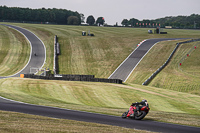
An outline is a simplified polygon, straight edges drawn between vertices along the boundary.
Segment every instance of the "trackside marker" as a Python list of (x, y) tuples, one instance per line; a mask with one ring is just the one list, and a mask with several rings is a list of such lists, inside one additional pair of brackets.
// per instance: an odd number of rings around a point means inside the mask
[(141, 45), (142, 43), (146, 41), (147, 40), (144, 40), (138, 44), (137, 47)]
[(20, 74), (20, 78), (24, 78), (24, 74)]

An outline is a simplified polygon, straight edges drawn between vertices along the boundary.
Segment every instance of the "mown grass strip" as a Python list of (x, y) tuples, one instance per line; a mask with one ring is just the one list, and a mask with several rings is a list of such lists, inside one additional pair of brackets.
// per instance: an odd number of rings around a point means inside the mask
[(0, 30), (1, 28), (0, 33), (0, 52), (1, 50), (0, 59), (0, 64), (1, 64), (8, 53), (8, 51), (10, 47), (10, 39), (7, 33), (5, 32), (6, 28), (0, 25)]
[(27, 63), (29, 58), (30, 50), (30, 46), (24, 36), (15, 30), (12, 29), (4, 26), (0, 25), (1, 30), (0, 34), (0, 51), (1, 55), (0, 64), (0, 74), (1, 76), (5, 76), (12, 75), (20, 71)]

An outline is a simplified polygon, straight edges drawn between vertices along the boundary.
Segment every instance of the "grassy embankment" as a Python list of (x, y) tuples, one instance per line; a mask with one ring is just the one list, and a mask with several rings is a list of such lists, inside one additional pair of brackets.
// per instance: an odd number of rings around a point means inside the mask
[(27, 63), (29, 59), (30, 53), (30, 46), (27, 41), (26, 38), (17, 31), (7, 27), (0, 25), (0, 76), (5, 76), (12, 75), (20, 71)]
[[(200, 42), (194, 42), (192, 43), (182, 44), (177, 51), (171, 61), (165, 69), (159, 73), (156, 77), (150, 84), (150, 86), (178, 91), (183, 92), (187, 92), (195, 94), (200, 95), (200, 63), (199, 58), (200, 60), (200, 53), (199, 55), (200, 49)], [(180, 41), (172, 41), (168, 42), (163, 42), (159, 43), (153, 47), (151, 51), (146, 55), (127, 81), (128, 83), (141, 84), (148, 78), (166, 61), (170, 54), (172, 52), (176, 45), (175, 44)], [(189, 51), (193, 48), (193, 50), (195, 45), (198, 48), (196, 49), (191, 53), (189, 57), (186, 56)], [(179, 65), (183, 57), (187, 58), (183, 61), (181, 66)]]
[[(17, 100), (35, 104), (52, 106), (102, 113), (115, 115), (119, 115), (129, 107), (130, 103), (145, 98), (150, 102), (151, 110), (146, 119), (162, 121), (183, 124), (196, 126), (200, 126), (199, 115), (199, 96), (170, 90), (132, 84), (132, 77), (127, 85), (121, 85), (117, 86), (113, 84), (80, 82), (48, 81), (25, 79), (8, 79), (0, 80), (1, 88), (0, 87), (1, 96)], [(125, 59), (141, 40), (149, 38), (156, 38), (175, 37), (179, 38), (192, 37), (198, 37), (200, 31), (195, 31), (190, 34), (191, 30), (168, 30), (168, 35), (161, 35), (147, 34), (147, 29), (114, 28), (98, 27), (63, 26), (41, 25), (24, 25), (20, 24), (21, 26), (31, 30), (37, 34), (44, 42), (47, 48), (47, 61), (46, 65), (52, 67), (52, 56), (53, 38), (54, 34), (58, 35), (62, 49), (60, 58), (59, 56), (60, 73), (79, 74), (93, 74), (99, 77), (103, 77), (107, 78), (121, 62)], [(82, 30), (86, 30), (89, 28), (96, 36), (94, 37), (82, 37), (81, 34)], [(169, 46), (167, 41), (167, 45), (163, 44), (164, 47)], [(141, 74), (145, 72), (141, 70)], [(94, 109), (98, 107), (98, 111)], [(144, 66), (149, 66), (145, 64)]]

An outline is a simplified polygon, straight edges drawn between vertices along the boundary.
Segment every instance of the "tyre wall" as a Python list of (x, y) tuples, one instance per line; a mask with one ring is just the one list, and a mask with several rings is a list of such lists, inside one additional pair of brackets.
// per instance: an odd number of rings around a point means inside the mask
[(122, 84), (122, 80), (118, 79), (109, 79), (99, 78), (95, 78), (95, 76), (93, 75), (57, 75), (49, 74), (45, 76), (36, 75), (32, 74), (25, 74), (24, 73), (23, 78), (32, 78), (37, 79), (52, 80), (58, 80), (73, 81), (81, 81), (96, 82), (100, 82), (113, 83)]

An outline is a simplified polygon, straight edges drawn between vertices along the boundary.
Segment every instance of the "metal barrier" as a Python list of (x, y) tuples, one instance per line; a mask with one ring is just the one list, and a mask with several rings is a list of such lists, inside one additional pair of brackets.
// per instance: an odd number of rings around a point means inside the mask
[[(59, 48), (58, 44), (59, 46), (58, 42), (58, 38), (57, 35), (55, 35), (54, 40), (54, 59), (53, 68), (54, 74), (57, 74), (58, 72), (58, 57), (57, 57), (60, 53)], [(58, 53), (59, 53), (59, 54), (58, 55)]]

